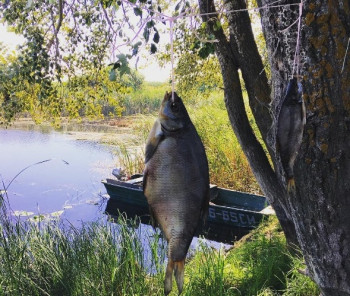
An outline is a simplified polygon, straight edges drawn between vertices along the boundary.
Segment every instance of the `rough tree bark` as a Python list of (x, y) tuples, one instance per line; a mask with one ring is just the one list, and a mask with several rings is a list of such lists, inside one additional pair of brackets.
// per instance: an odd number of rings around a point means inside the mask
[[(214, 14), (209, 17), (203, 16), (203, 20), (208, 22), (208, 28), (219, 41), (216, 46), (216, 51), (221, 67), (225, 89), (225, 101), (233, 129), (236, 134), (261, 187), (273, 205), (289, 240), (294, 235), (302, 249), (311, 276), (319, 286), (323, 295), (340, 296), (350, 295), (350, 54), (347, 49), (350, 33), (350, 2), (346, 0), (335, 1), (315, 0), (304, 0), (301, 26), (300, 61), (300, 71), (307, 113), (307, 121), (304, 131), (303, 142), (294, 168), (297, 193), (288, 195), (286, 191), (286, 181), (279, 157), (275, 150), (275, 122), (288, 80), (292, 75), (297, 36), (299, 5), (291, 5), (261, 10), (261, 19), (269, 56), (272, 96), (265, 78), (256, 74), (260, 72), (259, 56), (252, 42), (251, 28), (247, 14), (243, 12), (227, 14), (230, 36), (210, 24), (216, 20)], [(253, 113), (273, 160), (274, 168), (270, 166), (265, 154), (250, 128), (244, 109), (240, 84), (237, 72), (240, 69), (247, 88)], [(224, 0), (226, 11), (245, 8), (245, 2), (241, 0)], [(215, 12), (214, 0), (199, 0), (201, 12)], [(276, 1), (258, 0), (258, 5), (262, 7)], [(300, 1), (279, 1), (277, 5), (296, 4)], [(259, 108), (259, 102), (270, 103), (271, 109)], [(266, 124), (271, 126), (270, 135)]]
[[(265, 142), (267, 141), (270, 128), (273, 121), (268, 108), (271, 99), (270, 94), (270, 89), (266, 75), (263, 69), (263, 64), (256, 45), (251, 27), (249, 16), (247, 12), (231, 13), (228, 17), (230, 32), (230, 37), (226, 36), (222, 28), (218, 29), (213, 27), (217, 19), (216, 15), (211, 14), (216, 11), (213, 0), (199, 2), (201, 13), (211, 13), (209, 17), (204, 15), (203, 20), (207, 22), (210, 32), (215, 35), (218, 41), (215, 45), (217, 56), (221, 67), (221, 71), (223, 76), (225, 101), (232, 127), (248, 160), (256, 178), (262, 190), (275, 210), (281, 225), (286, 235), (287, 240), (290, 245), (298, 245), (297, 237), (290, 213), (288, 202), (281, 203), (281, 197), (286, 197), (286, 191), (285, 187), (277, 177), (269, 162), (268, 158), (263, 148), (257, 139), (251, 127), (245, 110), (238, 70), (242, 70), (242, 74), (249, 97), (249, 102), (253, 113), (260, 131)], [(246, 9), (244, 0), (237, 1), (225, 1), (226, 10)], [(272, 160), (275, 161), (273, 149), (269, 149)]]

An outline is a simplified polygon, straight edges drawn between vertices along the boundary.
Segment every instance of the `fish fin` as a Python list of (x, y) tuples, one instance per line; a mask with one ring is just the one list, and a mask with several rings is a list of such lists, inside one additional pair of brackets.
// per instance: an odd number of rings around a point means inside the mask
[[(153, 210), (152, 210), (151, 206), (149, 206), (150, 222), (153, 228), (156, 228), (158, 224), (156, 218), (155, 218)], [(144, 172), (143, 177), (143, 192), (145, 195), (146, 190), (147, 182), (148, 173), (147, 168)], [(146, 199), (147, 201), (147, 196)]]
[(287, 188), (288, 193), (295, 193), (296, 188), (295, 185), (295, 180), (293, 176), (292, 178), (288, 179)]
[(159, 144), (164, 137), (164, 134), (161, 128), (161, 126), (159, 120), (156, 120), (156, 121), (153, 126), (147, 140), (145, 152), (145, 163), (146, 163), (151, 159), (155, 152)]
[(171, 292), (172, 288), (172, 278), (174, 266), (174, 261), (169, 258), (166, 269), (164, 284), (164, 295), (168, 295)]
[(178, 294), (180, 295), (182, 291), (184, 282), (184, 271), (185, 259), (183, 259), (183, 260), (175, 262), (174, 263), (174, 271), (175, 279), (177, 284), (178, 290)]
[(143, 176), (143, 180), (142, 184), (143, 188), (143, 193), (145, 193), (147, 184), (147, 180), (148, 174), (147, 167), (144, 171)]
[(150, 208), (152, 207), (149, 207), (150, 217), (150, 222), (153, 228), (155, 229), (158, 225), (157, 221), (155, 217), (152, 209)]

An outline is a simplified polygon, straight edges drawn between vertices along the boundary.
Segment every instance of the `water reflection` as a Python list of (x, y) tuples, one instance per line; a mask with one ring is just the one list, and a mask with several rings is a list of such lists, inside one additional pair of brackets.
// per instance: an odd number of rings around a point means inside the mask
[(27, 131), (11, 129), (0, 130), (0, 180), (6, 187), (21, 170), (30, 165), (45, 160), (51, 160), (40, 164), (32, 166), (15, 178), (7, 191), (11, 207), (15, 211), (23, 211), (46, 214), (63, 210), (63, 216), (72, 221), (90, 221), (101, 217), (101, 212), (96, 205), (101, 199), (100, 194), (106, 193), (100, 180), (109, 175), (116, 162), (113, 152), (113, 148), (87, 141), (76, 141), (63, 134), (56, 132), (45, 133), (37, 131)]
[[(60, 216), (63, 221), (67, 221), (74, 226), (78, 227), (84, 222), (108, 219), (104, 213), (108, 201), (103, 197), (106, 192), (101, 180), (107, 178), (112, 177), (111, 173), (117, 162), (114, 154), (116, 147), (111, 147), (87, 141), (77, 141), (62, 133), (50, 131), (43, 132), (35, 130), (0, 129), (0, 188), (6, 187), (12, 181), (7, 193), (12, 211), (16, 214), (25, 218), (32, 217), (41, 217), (48, 218)], [(145, 254), (150, 254), (149, 246), (149, 238), (156, 234), (150, 225), (139, 223), (137, 231), (145, 249)], [(17, 174), (26, 167), (44, 160), (50, 160), (30, 167), (14, 179)], [(196, 249), (200, 241), (195, 237), (190, 250)], [(214, 242), (207, 242), (214, 247), (219, 248), (221, 244)]]

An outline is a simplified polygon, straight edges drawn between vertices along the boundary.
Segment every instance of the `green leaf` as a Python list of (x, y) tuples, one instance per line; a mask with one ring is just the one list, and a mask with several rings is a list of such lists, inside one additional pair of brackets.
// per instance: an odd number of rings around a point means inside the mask
[(109, 73), (109, 80), (112, 81), (116, 81), (116, 73), (114, 67)]
[(145, 37), (146, 42), (150, 41), (149, 40), (150, 31), (149, 31), (148, 27), (145, 27), (143, 34), (144, 39)]
[(200, 47), (200, 42), (201, 41), (197, 40), (195, 42), (191, 44), (190, 49), (193, 50), (201, 48)]
[(142, 10), (139, 8), (137, 7), (133, 9), (135, 16), (139, 16), (142, 17)]
[(117, 62), (113, 64), (113, 71), (115, 69), (120, 68), (121, 64), (118, 62)]
[(155, 24), (153, 20), (152, 20), (148, 22), (147, 23), (147, 27), (150, 28), (154, 27)]
[(213, 27), (214, 31), (217, 31), (222, 27), (220, 22), (218, 19), (215, 23), (214, 21)]
[(126, 73), (128, 73), (126, 74), (130, 73), (130, 69), (127, 63), (126, 65), (122, 65), (119, 70), (121, 76)]
[(179, 1), (175, 7), (175, 11), (178, 11), (182, 2), (183, 1)]
[(157, 48), (155, 44), (153, 42), (151, 45), (151, 53), (154, 54), (157, 50)]
[(160, 36), (158, 32), (156, 32), (153, 37), (153, 41), (158, 44), (160, 39)]

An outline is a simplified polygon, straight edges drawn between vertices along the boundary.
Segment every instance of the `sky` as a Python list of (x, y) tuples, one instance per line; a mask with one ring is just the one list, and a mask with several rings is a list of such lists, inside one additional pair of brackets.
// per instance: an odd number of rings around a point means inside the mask
[[(153, 57), (151, 58), (140, 56), (140, 59), (138, 63), (138, 71), (144, 76), (146, 81), (153, 82), (165, 82), (169, 81), (170, 77), (171, 67), (170, 63), (163, 68), (160, 67)], [(12, 50), (16, 50), (16, 46), (24, 42), (24, 38), (21, 36), (11, 32), (8, 32), (6, 26), (0, 23), (0, 42), (4, 43), (8, 47), (10, 51)], [(130, 64), (133, 66), (133, 63)]]

